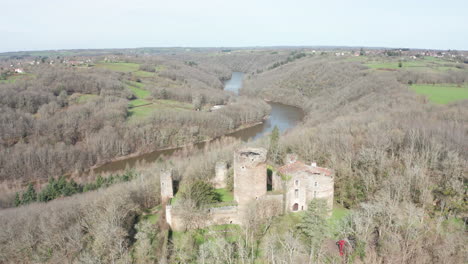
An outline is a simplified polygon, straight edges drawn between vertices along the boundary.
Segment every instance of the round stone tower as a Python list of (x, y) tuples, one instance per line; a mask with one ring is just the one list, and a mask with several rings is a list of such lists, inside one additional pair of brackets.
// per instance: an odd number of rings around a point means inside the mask
[(241, 148), (236, 151), (234, 155), (234, 198), (238, 203), (240, 205), (244, 205), (265, 195), (267, 191), (267, 173), (266, 164), (267, 150), (263, 148)]

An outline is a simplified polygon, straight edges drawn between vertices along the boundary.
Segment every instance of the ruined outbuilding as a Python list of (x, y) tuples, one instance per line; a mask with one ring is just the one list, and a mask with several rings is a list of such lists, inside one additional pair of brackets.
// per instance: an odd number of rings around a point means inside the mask
[[(285, 165), (277, 169), (269, 167), (271, 174), (267, 174), (267, 150), (262, 148), (252, 148), (248, 147), (239, 149), (235, 152), (233, 165), (234, 173), (234, 195), (235, 205), (207, 208), (203, 220), (196, 228), (212, 225), (223, 224), (243, 224), (243, 220), (249, 212), (249, 206), (255, 203), (259, 205), (258, 209), (262, 211), (264, 216), (275, 215), (286, 212), (295, 212), (307, 210), (308, 203), (314, 199), (325, 199), (329, 215), (333, 206), (334, 184), (333, 173), (330, 169), (319, 167), (314, 163), (307, 165), (303, 162), (299, 161), (295, 155), (288, 155)], [(166, 220), (173, 230), (182, 230), (195, 227), (187, 226), (184, 216), (184, 212), (171, 204), (169, 199), (173, 197), (171, 171), (162, 171), (161, 176), (161, 193), (163, 201), (169, 201), (166, 206)], [(216, 175), (212, 181), (215, 188), (226, 188), (227, 170), (227, 162), (217, 162), (215, 169)], [(279, 207), (283, 210), (270, 210), (262, 207)]]

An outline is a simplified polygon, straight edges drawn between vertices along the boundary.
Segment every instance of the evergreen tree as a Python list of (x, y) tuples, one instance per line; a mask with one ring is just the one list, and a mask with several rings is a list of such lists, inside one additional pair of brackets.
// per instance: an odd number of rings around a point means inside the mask
[(271, 136), (270, 134), (270, 139), (269, 154), (271, 159), (275, 164), (278, 160), (279, 156), (279, 139), (280, 135), (279, 134), (279, 130), (277, 126), (275, 126), (272, 131)]
[(195, 202), (196, 206), (200, 206), (202, 205), (214, 203), (221, 200), (219, 194), (215, 192), (215, 190), (212, 185), (202, 180), (198, 180), (193, 183), (186, 184), (181, 192), (181, 197), (184, 199), (191, 200)]
[(66, 196), (70, 196), (77, 193), (81, 192), (81, 186), (76, 183), (72, 178), (70, 181), (66, 183), (66, 184), (61, 191), (62, 195)]
[(310, 258), (315, 259), (323, 241), (326, 237), (328, 228), (326, 218), (326, 202), (321, 199), (314, 199), (309, 203), (308, 208), (303, 217), (301, 222), (297, 226), (306, 241), (310, 247)]
[(360, 56), (364, 56), (365, 54), (364, 50), (362, 47), (360, 50)]
[(37, 199), (37, 195), (35, 190), (32, 184), (30, 183), (27, 188), (26, 192), (23, 193), (22, 198), (22, 204), (27, 204), (33, 202), (35, 202)]
[(38, 200), (42, 202), (46, 202), (57, 198), (61, 196), (61, 190), (60, 186), (63, 185), (63, 184), (60, 179), (58, 181), (51, 177), (48, 182), (47, 186), (40, 192), (38, 196)]
[(105, 179), (100, 175), (98, 175), (96, 179), (96, 185), (95, 183), (96, 189), (97, 189), (102, 187), (105, 183)]
[(18, 192), (16, 192), (15, 197), (14, 203), (15, 207), (17, 207), (21, 205), (21, 200), (20, 196)]

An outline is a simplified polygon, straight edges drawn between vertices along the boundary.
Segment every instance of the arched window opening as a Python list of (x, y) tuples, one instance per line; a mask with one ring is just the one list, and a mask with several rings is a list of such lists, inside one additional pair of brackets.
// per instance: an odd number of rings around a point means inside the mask
[(299, 207), (298, 203), (295, 203), (293, 206), (293, 211), (298, 211)]

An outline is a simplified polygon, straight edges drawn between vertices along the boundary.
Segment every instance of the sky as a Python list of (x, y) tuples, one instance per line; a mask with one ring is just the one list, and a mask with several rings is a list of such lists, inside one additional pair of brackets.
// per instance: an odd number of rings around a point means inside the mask
[(374, 0), (282, 0), (236, 0), (230, 1), (214, 0), (42, 0), (0, 0), (0, 52), (33, 50), (119, 48), (156, 47), (231, 47), (254, 46), (349, 46), (468, 50), (468, 0), (394, 0), (390, 1)]

